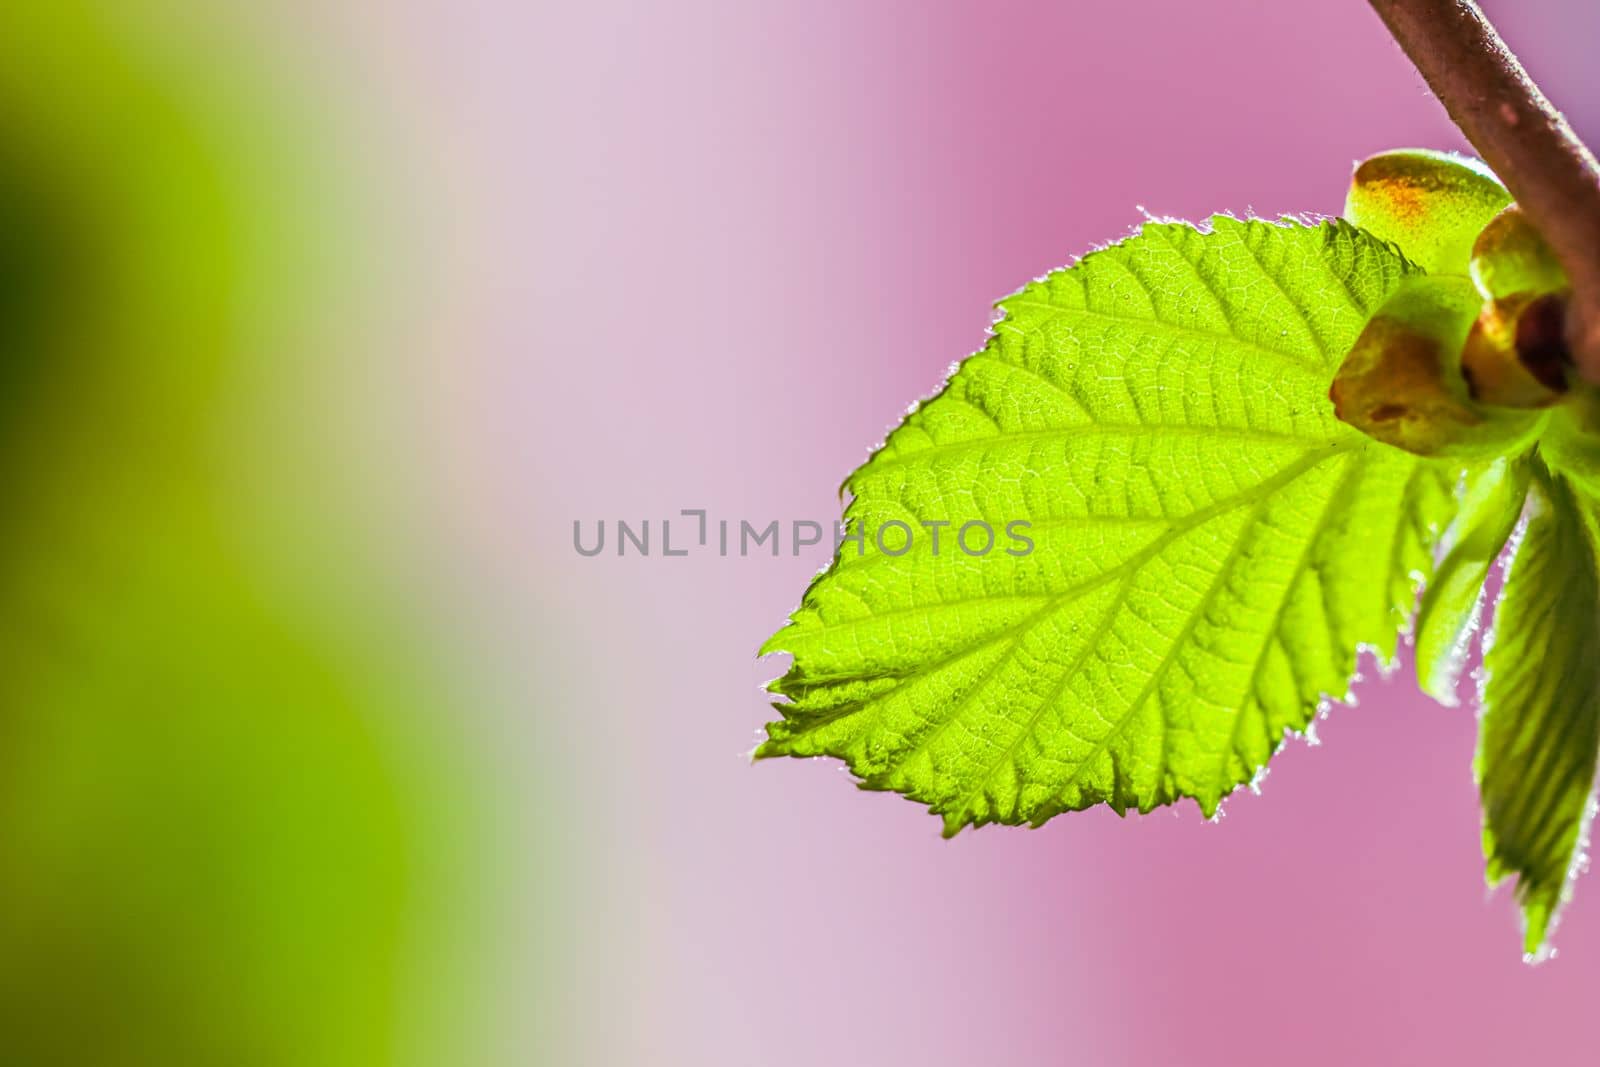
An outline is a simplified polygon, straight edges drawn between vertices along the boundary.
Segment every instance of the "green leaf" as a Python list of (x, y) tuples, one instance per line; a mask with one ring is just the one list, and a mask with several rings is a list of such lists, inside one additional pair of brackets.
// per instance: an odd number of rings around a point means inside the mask
[(1525, 916), (1525, 952), (1538, 954), (1565, 897), (1589, 819), (1600, 743), (1600, 583), (1596, 556), (1600, 543), (1595, 501), (1578, 494), (1566, 479), (1539, 470), (1534, 505), (1502, 594), (1485, 658), (1484, 706), (1476, 765), (1484, 814), (1484, 848), (1491, 885), (1514, 873), (1518, 876), (1516, 894)]
[(1418, 682), (1423, 691), (1442, 703), (1455, 704), (1455, 689), (1478, 614), (1488, 570), (1507, 543), (1522, 512), (1529, 485), (1529, 466), (1525, 461), (1507, 458), (1496, 461), (1476, 480), (1446, 538), (1452, 543), (1425, 591), (1417, 617), (1416, 657)]
[[(853, 496), (845, 518), (871, 542), (883, 522), (900, 521), (921, 534), (903, 556), (849, 547), (811, 586), (789, 624), (762, 648), (793, 653), (793, 667), (769, 688), (786, 699), (757, 754), (841, 757), (867, 788), (899, 791), (942, 815), (947, 835), (970, 823), (1040, 823), (1056, 813), (1106, 802), (1121, 813), (1193, 797), (1209, 815), (1230, 790), (1253, 779), (1289, 732), (1305, 729), (1325, 696), (1346, 696), (1360, 645), (1391, 659), (1439, 529), (1453, 517), (1459, 466), (1405, 454), (1337, 421), (1327, 394), (1332, 377), (1365, 321), (1412, 268), (1393, 247), (1338, 221), (1311, 226), (1215, 218), (1207, 230), (1158, 222), (1001, 302), (1004, 315), (987, 347), (964, 362), (940, 395), (918, 408), (846, 483)], [(950, 532), (973, 520), (995, 528), (1026, 520), (1033, 551), (972, 557), (950, 547)], [(938, 554), (922, 523), (949, 521)]]

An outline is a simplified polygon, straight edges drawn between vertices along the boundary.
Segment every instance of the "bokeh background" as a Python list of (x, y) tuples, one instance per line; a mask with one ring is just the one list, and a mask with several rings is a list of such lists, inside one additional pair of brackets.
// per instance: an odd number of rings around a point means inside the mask
[[(1584, 878), (1546, 964), (1523, 964), (1511, 895), (1484, 892), (1471, 770), (1474, 714), (1419, 698), (1408, 672), (1374, 679), (1276, 760), (1261, 795), (1234, 798), (1214, 825), (1191, 808), (1123, 820), (1103, 811), (940, 840), (937, 821), (897, 797), (857, 793), (830, 763), (748, 764), (776, 663), (753, 658), (824, 557), (578, 557), (571, 527), (708, 509), (713, 519), (833, 519), (837, 485), (904, 408), (982, 341), (992, 299), (1153, 214), (1337, 212), (1352, 161), (1388, 146), (1465, 147), (1363, 2), (655, 2), (15, 0), (0, 13), (0, 688), (0, 1062), (33, 1065), (770, 1065), (1057, 1062), (1094, 1065), (1590, 1063), (1600, 963), (1600, 893)], [(1485, 4), (1579, 132), (1600, 140), (1600, 8), (1575, 0)]]

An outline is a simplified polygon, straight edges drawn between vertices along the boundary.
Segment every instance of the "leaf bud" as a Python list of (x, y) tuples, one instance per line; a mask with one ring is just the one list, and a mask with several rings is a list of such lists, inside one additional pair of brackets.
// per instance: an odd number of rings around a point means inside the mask
[(1534, 418), (1528, 414), (1479, 404), (1473, 397), (1461, 370), (1461, 352), (1479, 315), (1482, 299), (1469, 279), (1459, 276), (1416, 276), (1402, 282), (1367, 323), (1337, 373), (1329, 392), (1338, 418), (1376, 439), (1418, 455), (1470, 456), (1502, 453), (1529, 430)]
[(1345, 218), (1360, 228), (1397, 245), (1407, 258), (1431, 274), (1466, 274), (1475, 239), (1486, 224), (1511, 202), (1509, 194), (1481, 161), (1455, 154), (1421, 149), (1400, 149), (1372, 156), (1357, 166), (1346, 199)]

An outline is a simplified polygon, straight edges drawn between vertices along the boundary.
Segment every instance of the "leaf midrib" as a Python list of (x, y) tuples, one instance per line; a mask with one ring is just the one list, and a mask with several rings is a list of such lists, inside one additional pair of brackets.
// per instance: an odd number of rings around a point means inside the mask
[(1126, 424), (1092, 422), (1081, 425), (1040, 430), (1011, 432), (944, 443), (870, 460), (845, 483), (849, 489), (864, 478), (913, 463), (953, 455), (987, 446), (1003, 446), (1013, 442), (1063, 440), (1124, 434), (1141, 437), (1189, 437), (1207, 440), (1223, 440), (1250, 443), (1294, 444), (1312, 446), (1326, 443), (1326, 438), (1245, 427), (1223, 427), (1192, 424)]
[[(1348, 448), (1347, 444), (1337, 442), (1307, 453), (1271, 477), (1245, 490), (1189, 514), (1137, 553), (1118, 565), (1052, 596), (1044, 606), (1009, 626), (1001, 628), (980, 643), (957, 650), (949, 657), (907, 669), (901, 684), (872, 696), (851, 714), (857, 715), (870, 710), (907, 684), (932, 677), (929, 668), (938, 671), (997, 643), (1024, 633), (1070, 600), (1087, 594), (1102, 586), (1136, 573), (1179, 537), (1200, 525), (1246, 504), (1260, 502)], [(819, 677), (808, 675), (804, 679), (808, 689), (884, 676), (852, 672), (838, 675)], [(890, 613), (882, 613), (856, 622), (882, 618)], [(951, 721), (948, 715), (936, 729)], [(927, 610), (925, 605), (922, 609), (896, 609), (900, 611)], [(803, 736), (809, 730), (802, 730), (794, 736)], [(1001, 658), (1009, 658), (1014, 649)]]

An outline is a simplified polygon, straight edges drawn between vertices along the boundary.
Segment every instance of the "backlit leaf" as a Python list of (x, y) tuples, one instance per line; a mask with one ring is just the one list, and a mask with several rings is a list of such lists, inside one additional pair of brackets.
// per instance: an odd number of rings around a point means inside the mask
[[(992, 338), (849, 479), (848, 520), (866, 535), (864, 553), (848, 544), (763, 652), (791, 652), (793, 667), (770, 687), (785, 699), (758, 754), (843, 758), (865, 787), (898, 791), (942, 814), (947, 834), (973, 823), (1030, 823), (1100, 803), (1142, 811), (1189, 796), (1210, 814), (1226, 794), (1256, 775), (1289, 731), (1304, 730), (1325, 697), (1346, 696), (1362, 645), (1391, 659), (1440, 528), (1453, 517), (1460, 464), (1420, 458), (1380, 443), (1336, 419), (1328, 393), (1334, 373), (1370, 315), (1414, 268), (1390, 245), (1337, 220), (1312, 226), (1214, 218), (1207, 230), (1160, 222), (1008, 297)], [(951, 533), (974, 521), (997, 532), (997, 548), (975, 557), (950, 544)], [(894, 521), (917, 534), (902, 555), (878, 551), (873, 532)], [(1022, 521), (1032, 552), (1004, 533)], [(935, 553), (927, 523), (949, 523)]]
[(1484, 813), (1484, 847), (1491, 885), (1515, 873), (1516, 893), (1525, 915), (1525, 952), (1539, 952), (1565, 894), (1591, 810), (1600, 732), (1600, 584), (1596, 561), (1600, 543), (1595, 507), (1562, 478), (1541, 471), (1535, 485), (1533, 510), (1506, 582), (1485, 659), (1484, 707), (1476, 766)]

